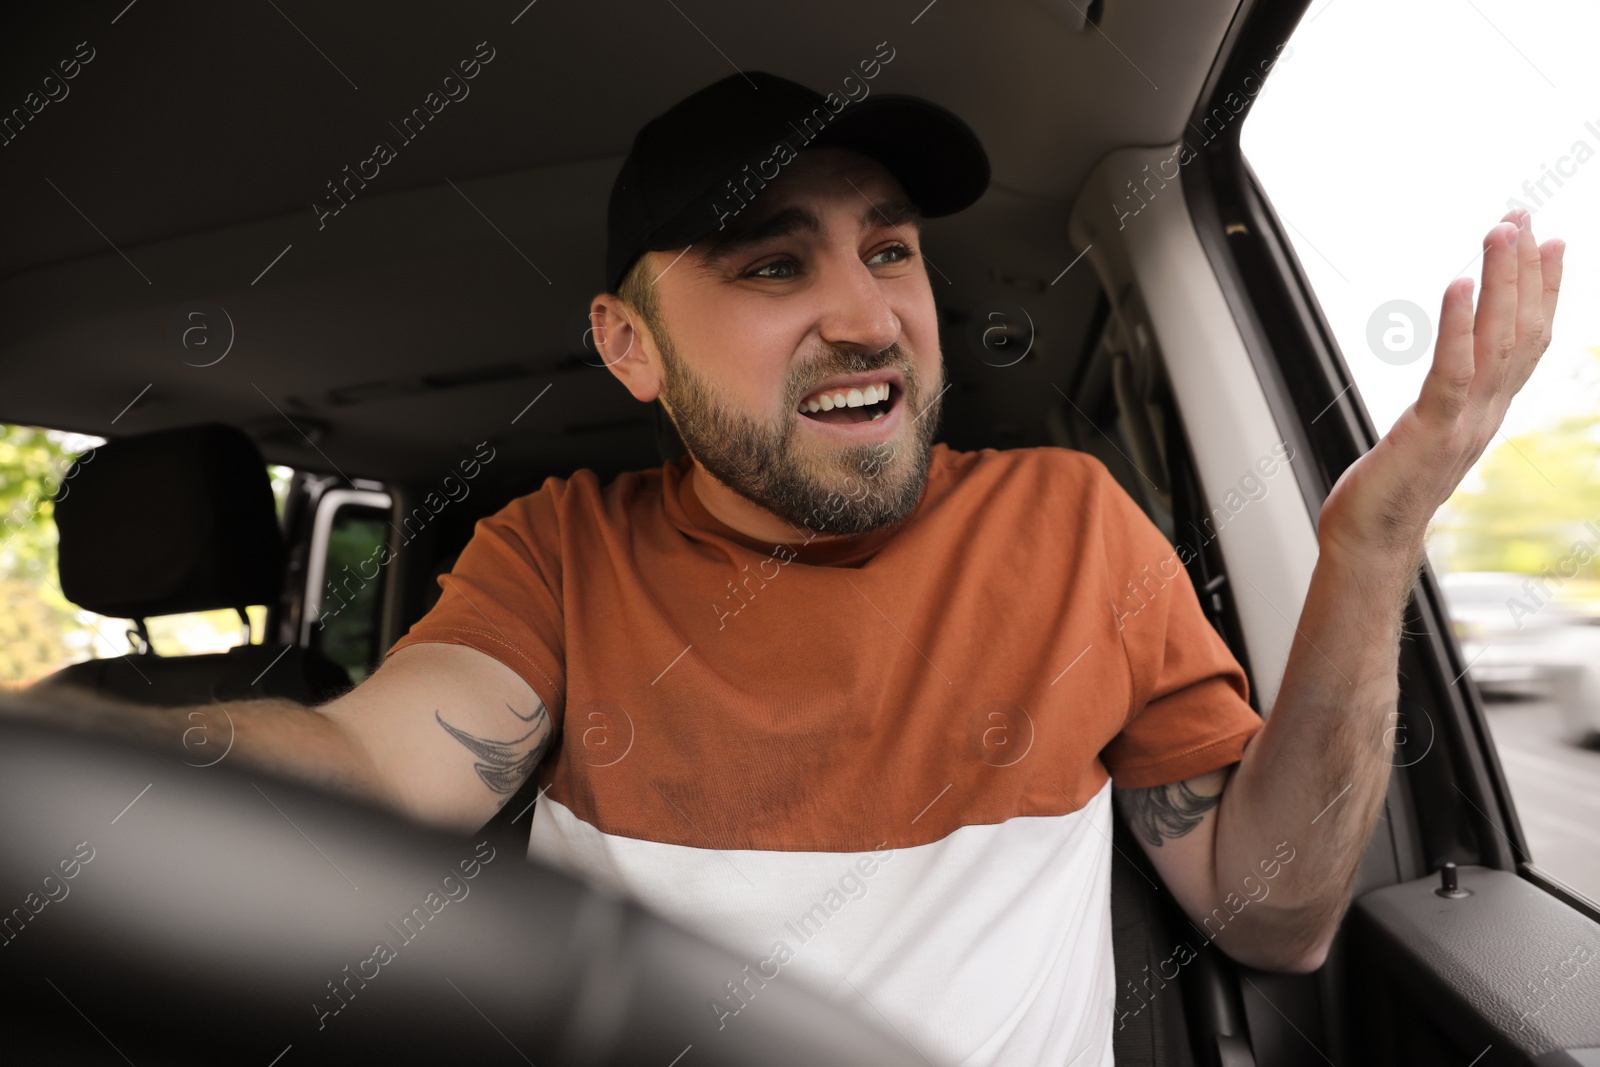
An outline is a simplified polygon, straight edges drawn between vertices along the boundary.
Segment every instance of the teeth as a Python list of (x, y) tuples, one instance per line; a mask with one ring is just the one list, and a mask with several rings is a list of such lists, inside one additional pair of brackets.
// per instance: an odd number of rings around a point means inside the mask
[[(829, 393), (820, 393), (802, 403), (801, 410), (812, 413), (837, 408), (865, 406), (888, 400), (890, 393), (890, 385), (885, 381), (862, 388), (839, 389)], [(874, 418), (882, 416), (880, 412)]]

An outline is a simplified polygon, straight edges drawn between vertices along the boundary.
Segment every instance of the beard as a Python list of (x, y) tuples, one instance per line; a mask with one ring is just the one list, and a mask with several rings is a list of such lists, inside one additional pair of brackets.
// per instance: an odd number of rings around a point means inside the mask
[[(915, 510), (925, 488), (931, 448), (938, 427), (945, 369), (941, 355), (937, 381), (924, 384), (899, 343), (873, 355), (829, 345), (819, 358), (791, 372), (785, 384), (786, 410), (775, 421), (758, 419), (730, 404), (681, 358), (664, 328), (652, 328), (662, 362), (661, 400), (688, 452), (710, 475), (751, 502), (803, 530), (829, 535), (857, 535), (900, 523)], [(864, 373), (893, 367), (903, 375), (904, 424), (894, 439), (845, 447), (814, 439), (807, 445), (797, 404), (816, 383), (836, 375)]]

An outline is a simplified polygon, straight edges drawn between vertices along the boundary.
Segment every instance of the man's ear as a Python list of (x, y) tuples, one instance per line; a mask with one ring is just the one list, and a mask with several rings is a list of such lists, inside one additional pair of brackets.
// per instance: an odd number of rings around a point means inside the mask
[(647, 326), (634, 310), (614, 294), (602, 293), (595, 297), (590, 308), (591, 338), (607, 369), (641, 402), (651, 402), (660, 392), (660, 364), (654, 340)]

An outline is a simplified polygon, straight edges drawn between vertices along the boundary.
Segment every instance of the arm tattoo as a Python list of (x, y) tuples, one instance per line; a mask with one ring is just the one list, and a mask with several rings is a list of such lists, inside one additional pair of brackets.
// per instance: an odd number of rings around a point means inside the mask
[(1152, 845), (1159, 847), (1165, 838), (1183, 837), (1198, 826), (1207, 811), (1217, 806), (1221, 799), (1221, 793), (1209, 795), (1196, 793), (1186, 781), (1144, 789), (1118, 790), (1117, 795), (1129, 826)]
[(508, 704), (508, 708), (520, 721), (534, 723), (529, 731), (517, 739), (501, 742), (475, 736), (446, 723), (436, 708), (436, 720), (454, 738), (480, 759), (474, 767), (486, 785), (496, 793), (512, 794), (540, 763), (550, 740), (549, 732), (530, 750), (519, 755), (518, 746), (541, 731), (548, 731), (547, 716), (541, 700), (531, 716), (523, 716)]

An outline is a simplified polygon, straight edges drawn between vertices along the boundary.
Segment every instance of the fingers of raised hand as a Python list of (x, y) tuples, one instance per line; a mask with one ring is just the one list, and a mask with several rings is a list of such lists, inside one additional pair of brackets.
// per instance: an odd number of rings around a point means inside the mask
[(1531, 215), (1524, 209), (1517, 209), (1514, 221), (1518, 226), (1516, 253), (1518, 272), (1518, 298), (1516, 320), (1516, 344), (1518, 351), (1530, 354), (1535, 359), (1544, 351), (1548, 334), (1546, 318), (1544, 312), (1541, 254), (1531, 228)]
[[(1480, 306), (1478, 349), (1492, 367), (1494, 356), (1499, 356), (1501, 376), (1485, 378), (1474, 390), (1485, 404), (1500, 399), (1507, 401), (1523, 386), (1550, 342), (1552, 325), (1560, 287), (1565, 243), (1556, 239), (1539, 246), (1532, 231), (1530, 214), (1524, 209), (1513, 209), (1486, 239), (1484, 274), (1486, 292), (1492, 274), (1500, 285), (1506, 285), (1508, 259), (1515, 263), (1516, 305), (1508, 334), (1502, 299), (1485, 319), (1484, 309)], [(1497, 256), (1496, 238), (1508, 223), (1518, 228), (1511, 237), (1511, 256), (1502, 251)]]
[(1481, 405), (1483, 400), (1499, 392), (1508, 374), (1509, 364), (1518, 347), (1519, 319), (1518, 309), (1524, 295), (1521, 276), (1523, 272), (1519, 254), (1521, 230), (1515, 222), (1502, 222), (1494, 227), (1485, 238), (1481, 288), (1474, 328), (1477, 379), (1474, 384), (1474, 401)]
[(1454, 423), (1465, 408), (1471, 387), (1475, 379), (1473, 284), (1471, 278), (1463, 278), (1451, 283), (1445, 291), (1439, 319), (1439, 329), (1432, 362), (1417, 405), (1418, 415), (1426, 422), (1437, 425)]
[(1541, 303), (1544, 317), (1544, 345), (1549, 345), (1563, 272), (1565, 242), (1559, 239), (1553, 239), (1539, 246), (1540, 273), (1542, 281)]
[(1529, 212), (1515, 208), (1485, 237), (1482, 285), (1475, 310), (1469, 278), (1454, 283), (1445, 291), (1434, 357), (1417, 411), (1431, 422), (1457, 419), (1470, 405), (1480, 419), (1499, 420), (1511, 397), (1523, 386), (1549, 343), (1561, 278), (1565, 243), (1555, 239), (1538, 246), (1532, 232)]

